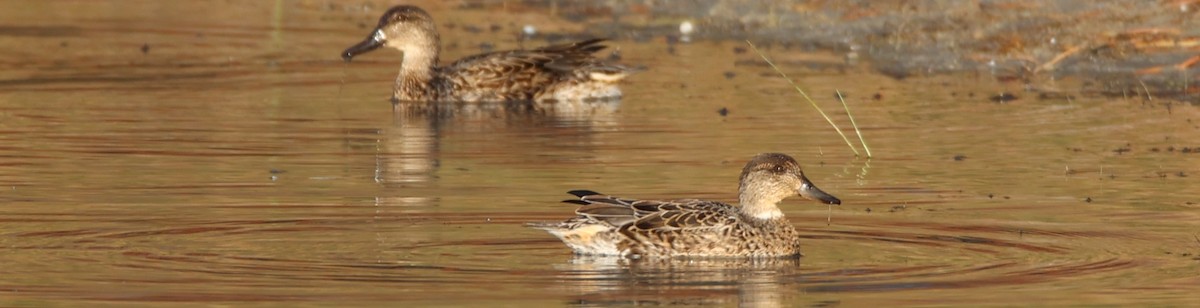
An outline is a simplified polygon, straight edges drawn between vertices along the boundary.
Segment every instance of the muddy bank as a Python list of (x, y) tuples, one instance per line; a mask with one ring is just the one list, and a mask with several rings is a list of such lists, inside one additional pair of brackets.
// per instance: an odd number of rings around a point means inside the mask
[[(875, 71), (896, 78), (937, 74), (971, 72), (990, 75), (1000, 80), (1021, 83), (1025, 90), (1051, 95), (1100, 94), (1133, 97), (1171, 97), (1200, 104), (1200, 64), (1200, 29), (1197, 16), (1200, 1), (1097, 1), (1063, 0), (1035, 2), (1009, 1), (909, 1), (880, 3), (875, 1), (777, 1), (713, 0), (688, 2), (612, 1), (582, 3), (549, 1), (463, 5), (465, 9), (507, 10), (546, 9), (556, 16), (586, 24), (584, 33), (541, 33), (539, 38), (551, 40), (574, 36), (600, 35), (639, 40), (662, 40), (667, 43), (712, 40), (753, 40), (767, 46), (831, 51), (843, 54), (847, 64), (866, 63)], [(694, 24), (694, 32), (682, 38), (679, 25), (686, 20)]]

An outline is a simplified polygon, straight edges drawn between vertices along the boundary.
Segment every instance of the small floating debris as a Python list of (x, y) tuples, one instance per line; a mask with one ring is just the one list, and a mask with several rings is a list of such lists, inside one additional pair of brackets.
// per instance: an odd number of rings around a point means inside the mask
[(537, 33), (537, 29), (532, 25), (527, 25), (529, 24), (522, 26), (522, 34), (526, 37), (532, 37), (536, 35)]
[(141, 50), (143, 54), (148, 54), (149, 50), (150, 52), (150, 46), (147, 44), (149, 43), (144, 43), (142, 47), (139, 49)]
[(694, 32), (694, 25), (689, 21), (684, 21), (680, 24), (679, 29), (681, 36), (680, 41), (685, 43), (691, 41), (690, 34)]
[(619, 48), (617, 48), (612, 51), (607, 58), (607, 60), (615, 62), (618, 61), (622, 59), (622, 55)]
[(277, 181), (279, 179), (279, 175), (283, 173), (286, 173), (287, 171), (279, 169), (277, 169), (271, 168), (273, 169), (269, 169), (269, 175), (270, 173), (269, 179), (273, 182)]
[(1017, 96), (1007, 92), (1003, 92), (999, 94), (988, 98), (993, 102), (1001, 103), (1005, 103), (1019, 99)]
[(1131, 147), (1132, 146), (1128, 144), (1124, 146), (1113, 150), (1113, 152), (1119, 155), (1132, 151)]
[(857, 64), (859, 59), (859, 55), (857, 51), (850, 51), (852, 52), (847, 52), (844, 56), (844, 62), (848, 65), (855, 65)]
[(725, 107), (722, 107), (717, 111), (720, 116), (724, 117), (728, 115), (729, 114), (729, 110)]

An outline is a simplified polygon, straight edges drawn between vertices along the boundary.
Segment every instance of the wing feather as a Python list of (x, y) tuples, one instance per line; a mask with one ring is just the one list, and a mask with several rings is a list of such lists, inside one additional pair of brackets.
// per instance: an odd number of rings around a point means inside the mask
[(735, 223), (737, 219), (736, 209), (731, 205), (719, 202), (689, 199), (669, 201), (625, 199), (585, 190), (570, 191), (570, 193), (579, 197), (577, 204), (586, 204), (577, 209), (576, 213), (582, 218), (604, 221), (622, 229), (622, 232), (638, 233), (691, 232), (726, 227)]
[[(548, 46), (531, 50), (516, 50), (487, 53), (467, 57), (440, 68), (442, 78), (446, 78), (452, 84), (464, 85), (468, 89), (487, 89), (491, 91), (502, 89), (509, 93), (523, 93), (530, 96), (547, 86), (568, 78), (579, 78), (588, 74), (593, 69), (604, 73), (621, 67), (605, 64), (591, 55), (607, 47), (599, 44), (605, 39), (592, 39), (573, 43)], [(515, 99), (530, 99), (533, 97), (518, 97)]]

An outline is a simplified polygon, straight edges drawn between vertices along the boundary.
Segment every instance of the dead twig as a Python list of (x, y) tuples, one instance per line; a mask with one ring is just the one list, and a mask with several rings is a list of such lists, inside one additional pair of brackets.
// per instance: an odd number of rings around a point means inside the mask
[(1037, 68), (1034, 72), (1047, 71), (1053, 71), (1058, 63), (1070, 56), (1075, 54), (1084, 49), (1085, 45), (1076, 45), (1057, 55), (1049, 61), (1043, 64)]
[(1176, 68), (1180, 70), (1185, 70), (1191, 67), (1197, 65), (1195, 64), (1200, 63), (1200, 55), (1198, 55), (1190, 58), (1176, 65)]

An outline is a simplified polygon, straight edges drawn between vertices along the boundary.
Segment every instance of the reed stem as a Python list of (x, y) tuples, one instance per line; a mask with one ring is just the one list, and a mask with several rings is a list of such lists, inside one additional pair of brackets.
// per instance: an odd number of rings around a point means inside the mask
[(871, 158), (872, 156), (871, 152), (868, 146), (865, 142), (865, 138), (863, 136), (852, 115), (849, 110), (848, 105), (845, 101), (843, 96), (840, 92), (840, 90), (835, 90), (839, 99), (844, 107), (853, 127), (855, 130), (856, 134), (859, 138), (860, 142), (864, 148), (867, 155), (867, 158)]
[(751, 42), (747, 39), (746, 43), (765, 61), (791, 85), (808, 101), (835, 130), (843, 139), (852, 150), (856, 156), (862, 156), (851, 143), (848, 138), (832, 120), (796, 83), (781, 70)]

